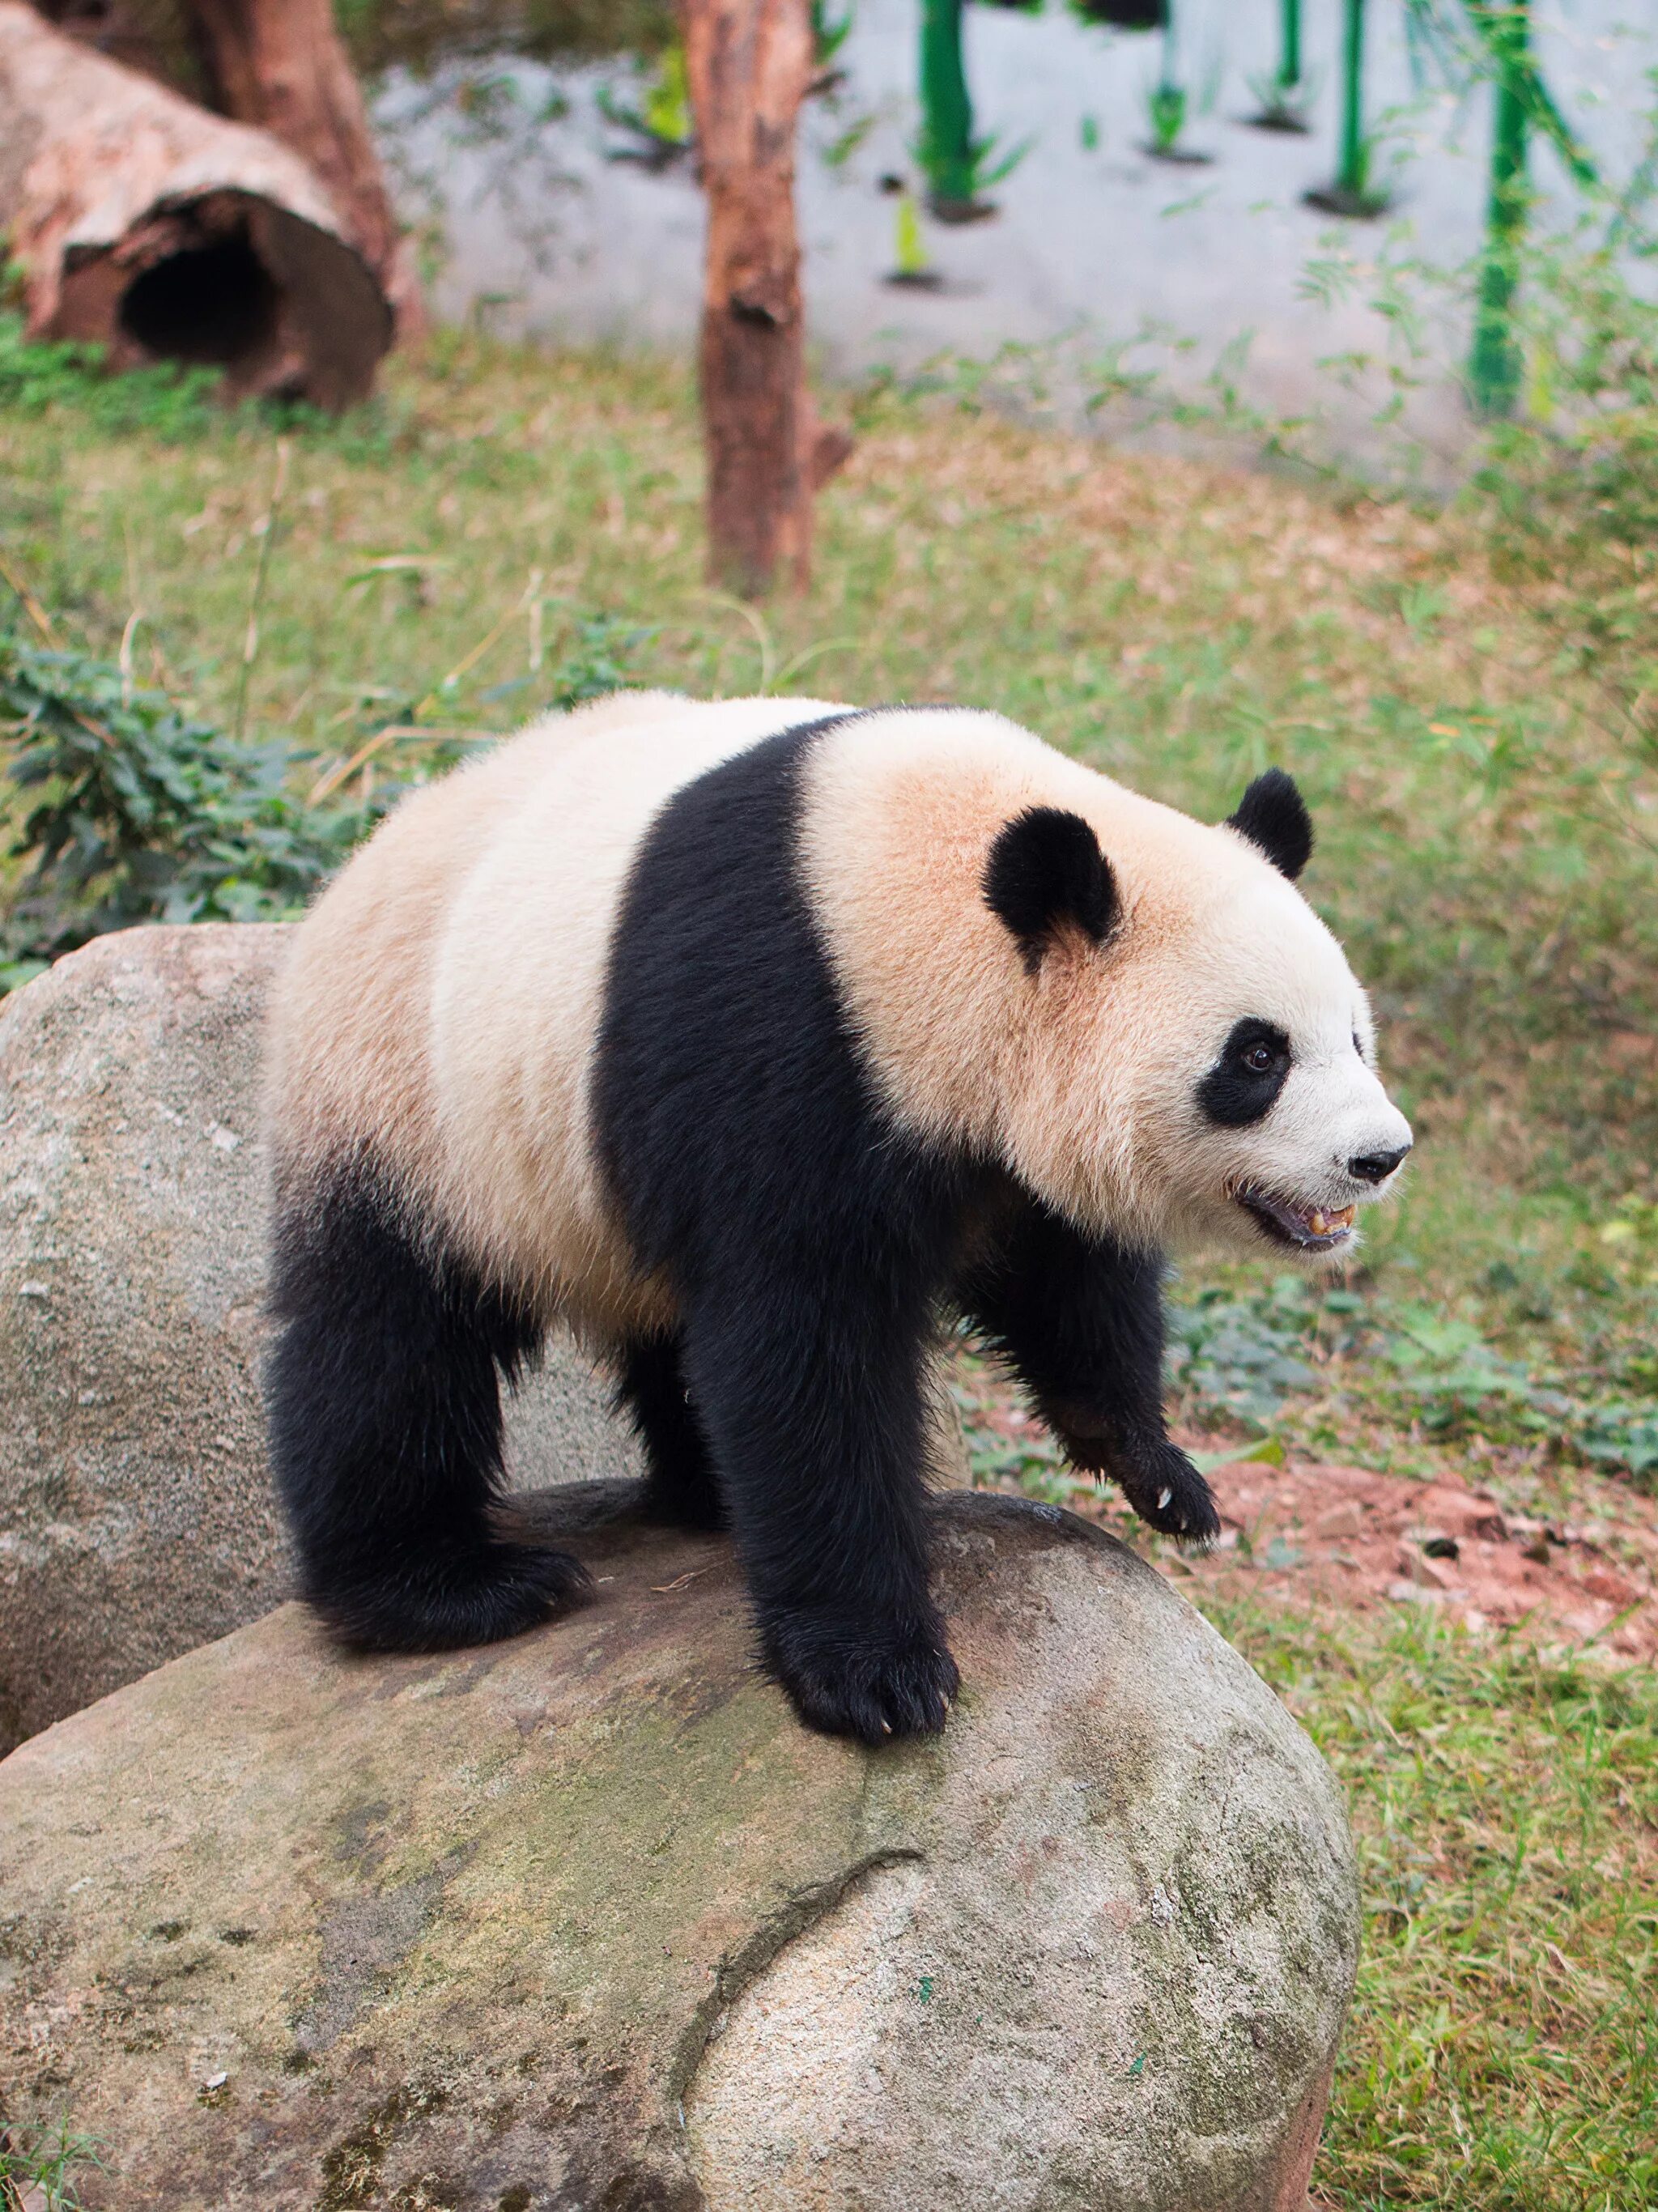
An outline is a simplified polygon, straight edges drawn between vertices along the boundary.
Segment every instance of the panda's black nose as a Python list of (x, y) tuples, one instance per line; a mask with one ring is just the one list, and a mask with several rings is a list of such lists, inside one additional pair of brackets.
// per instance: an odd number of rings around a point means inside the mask
[(1411, 1148), (1408, 1144), (1394, 1150), (1354, 1157), (1348, 1161), (1348, 1172), (1356, 1178), (1370, 1184), (1380, 1184), (1388, 1179), (1406, 1158)]

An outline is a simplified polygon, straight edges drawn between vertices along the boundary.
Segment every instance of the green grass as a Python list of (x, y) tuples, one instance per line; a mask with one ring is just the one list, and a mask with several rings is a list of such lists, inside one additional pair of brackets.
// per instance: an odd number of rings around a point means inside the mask
[(1413, 2205), (1469, 2212), (1644, 2212), (1658, 2197), (1658, 1684), (1645, 1669), (1611, 1674), (1583, 1662), (1551, 1662), (1521, 1644), (1474, 1640), (1417, 1608), (1344, 1626), (1209, 1601), (1218, 1625), (1287, 1700), (1346, 1787), (1363, 1874), (1366, 1929), (1355, 2014), (1345, 2039), (1314, 2194), (1345, 2212)]
[(102, 2164), (98, 2143), (92, 2138), (74, 2130), (66, 2118), (54, 2127), (37, 2130), (9, 2128), (0, 2115), (0, 2206), (9, 2212), (33, 2190), (39, 2190), (47, 2212), (80, 2212), (79, 2183)]
[[(853, 465), (819, 501), (817, 579), (810, 596), (745, 609), (703, 584), (696, 419), (687, 379), (650, 362), (521, 353), (445, 335), (423, 362), (397, 364), (383, 402), (342, 426), (291, 425), (287, 485), (269, 549), (252, 661), (243, 659), (278, 462), (275, 425), (167, 401), (151, 425), (39, 386), (0, 413), (0, 547), (71, 647), (115, 658), (212, 723), (256, 741), (292, 740), (331, 802), (355, 799), (525, 718), (556, 695), (597, 615), (644, 632), (626, 654), (630, 678), (703, 692), (802, 689), (856, 700), (953, 699), (999, 708), (1136, 787), (1216, 819), (1269, 761), (1303, 780), (1320, 835), (1307, 886), (1375, 988), (1386, 1064), (1423, 1139), (1404, 1196), (1381, 1218), (1346, 1307), (1278, 1299), (1264, 1269), (1188, 1270), (1185, 1291), (1236, 1300), (1239, 1315), (1206, 1340), (1214, 1407), (1263, 1348), (1306, 1369), (1254, 1422), (1300, 1445), (1415, 1474), (1478, 1449), (1480, 1480), (1538, 1472), (1576, 1452), (1603, 1518), (1624, 1496), (1552, 1401), (1657, 1411), (1658, 927), (1649, 779), (1631, 714), (1612, 714), (1588, 646), (1461, 520), (871, 398)], [(1658, 1903), (1658, 1696), (1649, 1681), (1444, 1632), (1420, 1615), (1334, 1624), (1231, 1609), (1222, 1623), (1298, 1711), (1347, 1784), (1364, 1861), (1370, 1936), (1318, 2185), (1328, 2205), (1537, 2212), (1631, 2212), (1658, 2197), (1651, 1991)]]

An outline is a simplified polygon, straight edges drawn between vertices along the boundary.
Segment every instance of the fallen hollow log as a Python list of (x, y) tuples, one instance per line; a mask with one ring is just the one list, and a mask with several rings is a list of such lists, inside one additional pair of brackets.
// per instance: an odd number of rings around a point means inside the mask
[(412, 240), (400, 234), (359, 84), (335, 22), (334, 0), (192, 0), (191, 15), (217, 94), (214, 105), (227, 115), (265, 129), (307, 162), (331, 196), (350, 240), (363, 254), (392, 305), (401, 337), (418, 337), (425, 321), (415, 267)]
[(0, 222), (24, 271), (29, 335), (98, 341), (115, 369), (167, 359), (222, 368), (227, 397), (282, 396), (334, 410), (365, 396), (392, 335), (392, 308), (319, 182), (297, 156), (264, 131), (220, 119), (52, 29), (19, 0), (0, 0)]

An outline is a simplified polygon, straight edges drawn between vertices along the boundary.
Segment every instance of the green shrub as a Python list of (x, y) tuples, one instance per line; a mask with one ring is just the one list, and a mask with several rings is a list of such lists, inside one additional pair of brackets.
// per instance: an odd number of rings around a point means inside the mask
[(23, 810), (12, 858), (23, 865), (8, 915), (0, 926), (0, 986), (12, 986), (90, 937), (143, 921), (269, 920), (296, 910), (369, 824), (362, 809), (308, 810), (294, 792), (295, 755), (284, 742), (236, 747), (208, 725), (191, 719), (163, 694), (131, 685), (118, 669), (83, 653), (33, 646), (15, 634), (0, 635), (0, 724), (12, 741), (3, 770)]
[(1278, 1415), (1286, 1393), (1310, 1389), (1316, 1378), (1306, 1358), (1315, 1320), (1315, 1299), (1300, 1277), (1284, 1274), (1267, 1285), (1241, 1295), (1218, 1285), (1199, 1291), (1191, 1303), (1175, 1302), (1170, 1306), (1169, 1369), (1171, 1382), (1206, 1417), (1230, 1417), (1263, 1429)]
[[(136, 686), (119, 667), (81, 652), (35, 645), (13, 631), (0, 636), (0, 796), (20, 819), (10, 857), (21, 867), (0, 931), (0, 992), (18, 986), (57, 957), (100, 933), (142, 921), (267, 921), (295, 915), (408, 785), (452, 764), (456, 749), (428, 743), (402, 778), (382, 779), (371, 799), (313, 806), (301, 794), (308, 763), (285, 738), (243, 746), (185, 712), (164, 693)], [(578, 618), (572, 647), (547, 678), (545, 704), (564, 708), (623, 685), (628, 657), (647, 634), (601, 616)]]
[[(1316, 1279), (1284, 1273), (1266, 1285), (1210, 1285), (1169, 1305), (1169, 1379), (1188, 1418), (1202, 1423), (1235, 1422), (1267, 1436), (1302, 1402), (1313, 1408), (1321, 1396), (1360, 1402), (1400, 1433), (1416, 1427), (1428, 1437), (1449, 1441), (1478, 1434), (1492, 1442), (1545, 1446), (1552, 1455), (1626, 1474), (1644, 1487), (1658, 1486), (1658, 1363), (1637, 1352), (1610, 1360), (1585, 1357), (1548, 1368), (1503, 1354), (1475, 1321), (1419, 1303), (1321, 1285)], [(1627, 1206), (1610, 1225), (1616, 1230), (1631, 1217)], [(1619, 1296), (1631, 1295), (1639, 1285), (1619, 1284)]]
[(101, 347), (76, 341), (36, 342), (27, 339), (21, 315), (0, 308), (0, 411), (39, 416), (60, 406), (70, 406), (104, 432), (116, 433), (145, 430), (174, 440), (196, 435), (223, 418), (215, 397), (220, 373), (197, 366), (161, 364), (136, 368), (117, 375), (106, 373)]

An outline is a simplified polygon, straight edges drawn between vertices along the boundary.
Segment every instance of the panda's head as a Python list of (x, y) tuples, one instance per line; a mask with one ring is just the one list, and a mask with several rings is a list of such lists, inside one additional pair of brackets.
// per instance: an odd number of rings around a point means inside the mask
[(1099, 1226), (1153, 1243), (1265, 1243), (1309, 1257), (1339, 1253), (1354, 1243), (1357, 1208), (1388, 1190), (1412, 1145), (1411, 1128), (1379, 1081), (1369, 1005), (1336, 940), (1294, 886), (1313, 847), (1309, 817), (1292, 779), (1275, 769), (1253, 781), (1229, 822), (1214, 830), (1137, 800), (1097, 830), (1079, 811), (1035, 805), (1006, 819), (991, 842), (981, 883), (985, 903), (1010, 935), (1024, 977), (1022, 1069), (1011, 1067), (1003, 1091), (1006, 1147), (1013, 1164), (1046, 1198)]

